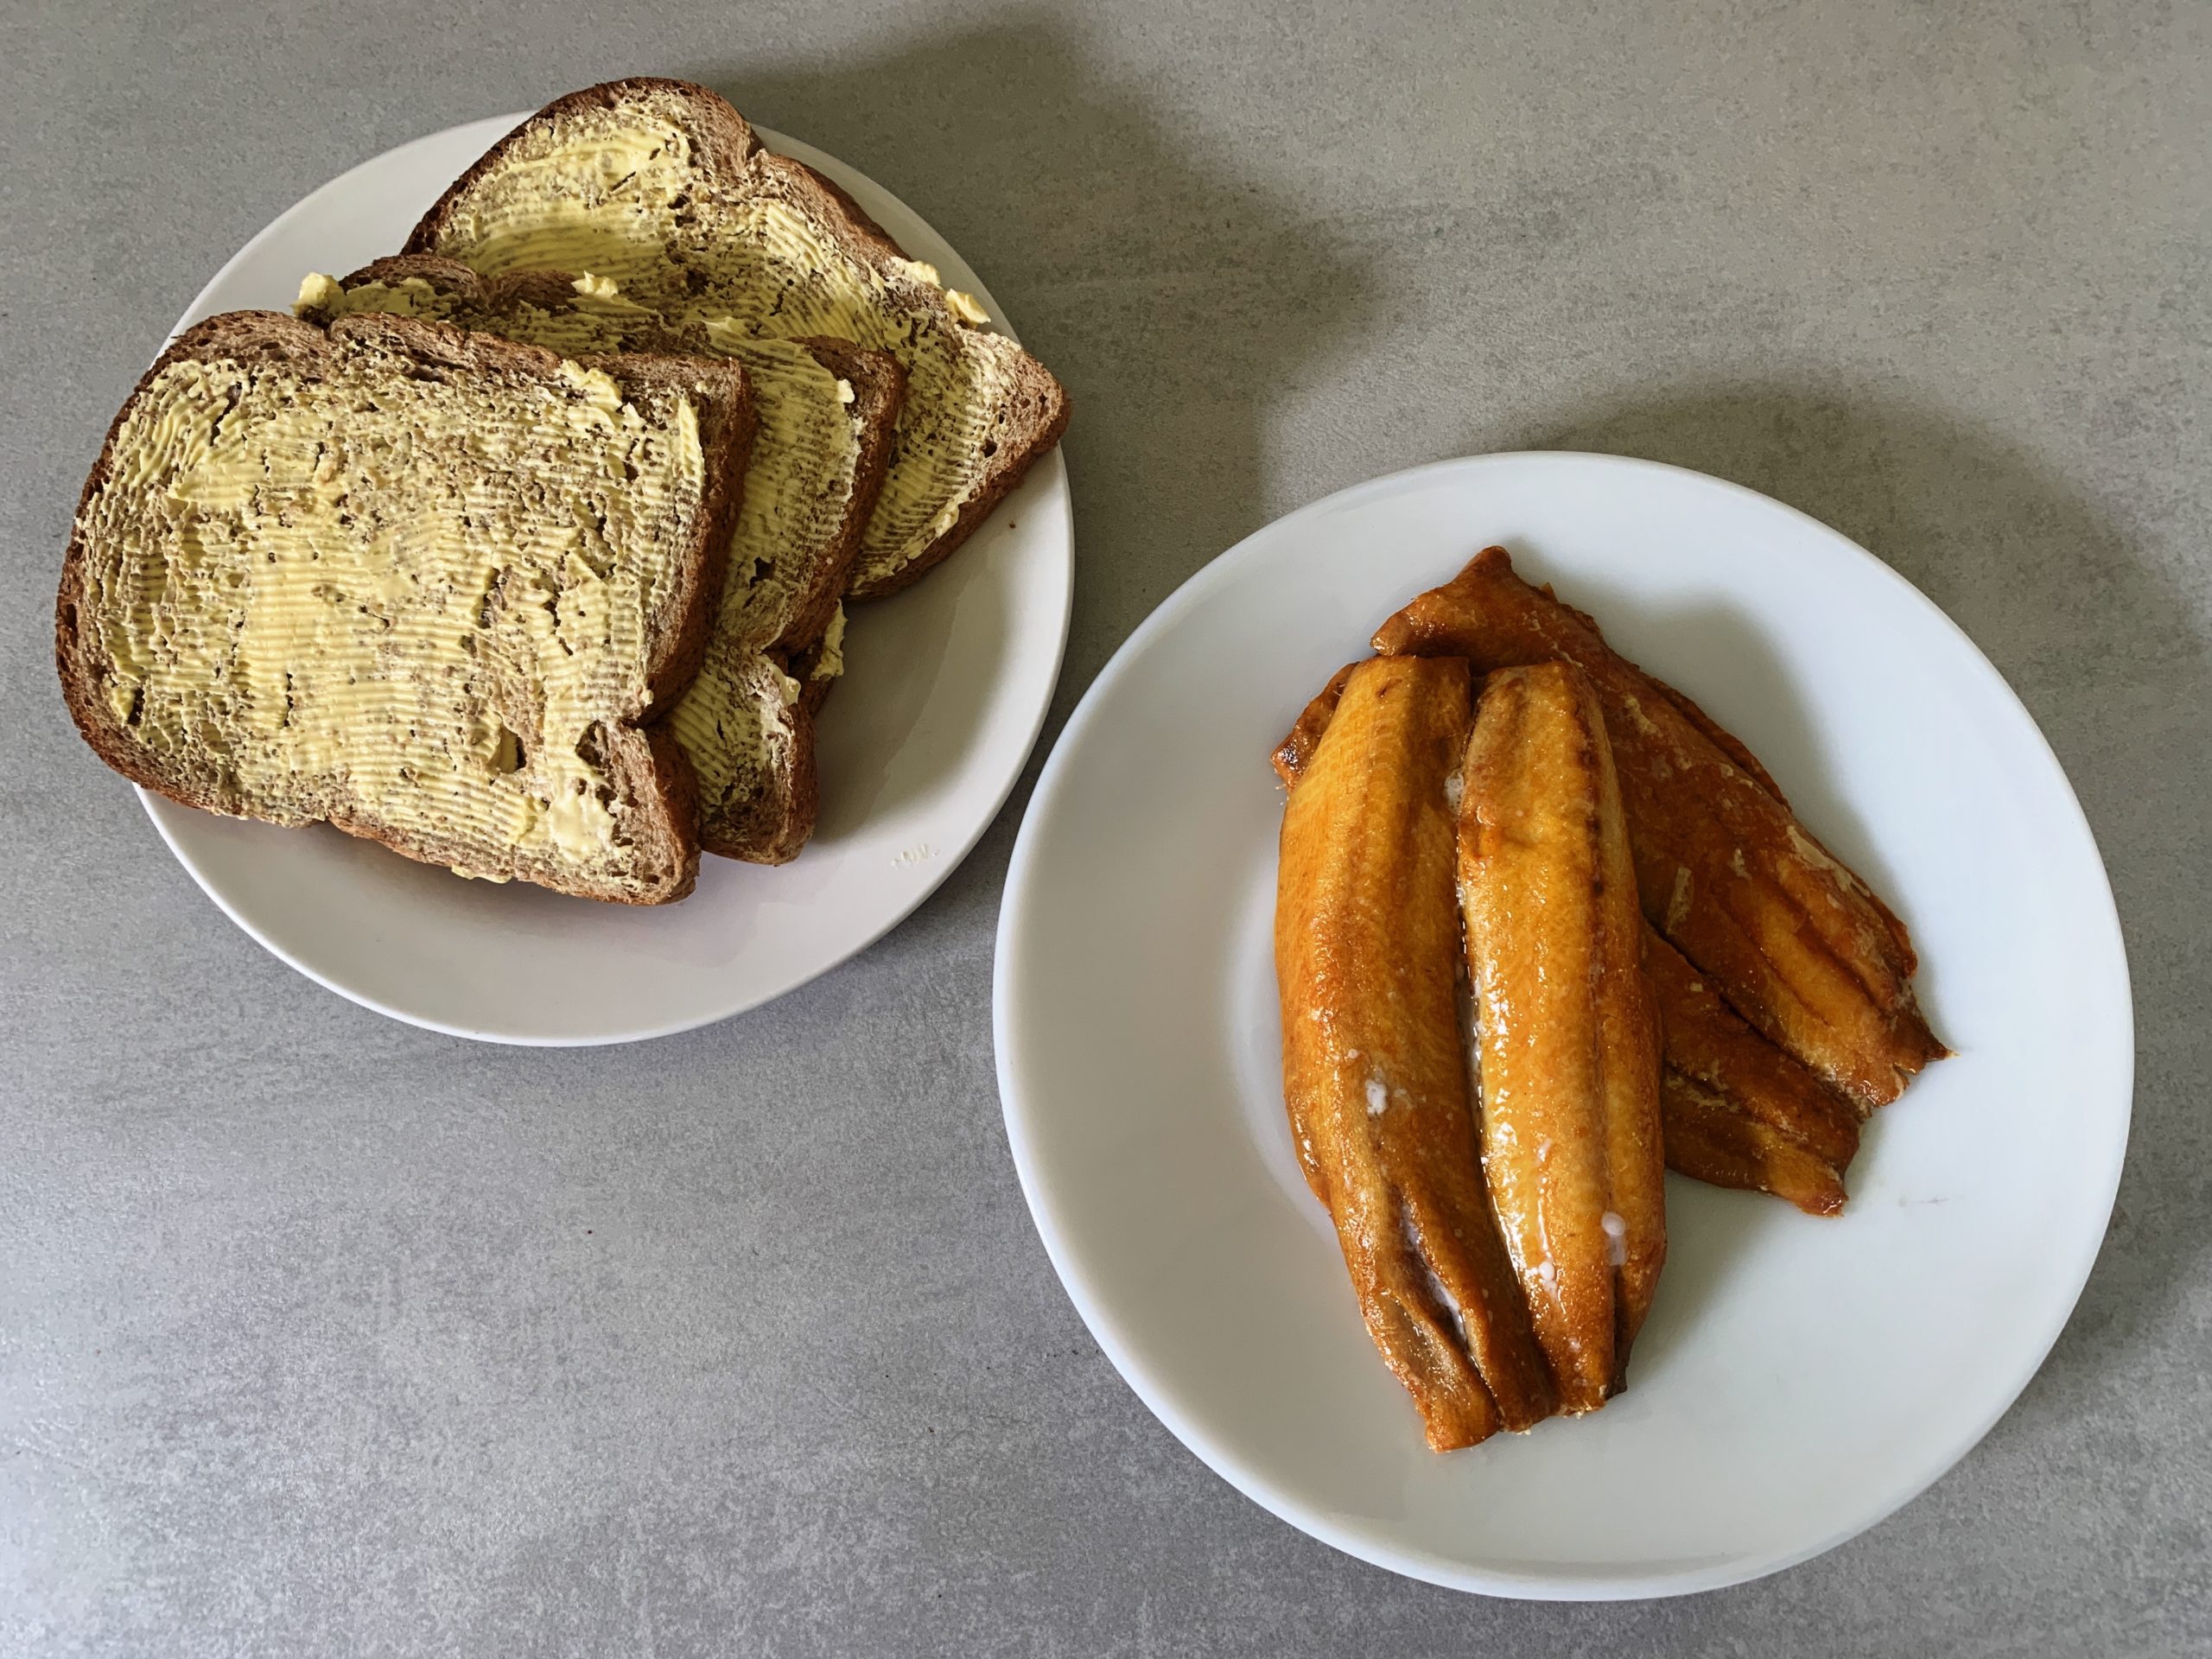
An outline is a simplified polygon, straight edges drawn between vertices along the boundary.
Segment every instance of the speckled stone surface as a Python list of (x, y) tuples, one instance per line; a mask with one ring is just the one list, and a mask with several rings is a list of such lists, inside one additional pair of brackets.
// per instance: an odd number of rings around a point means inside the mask
[[(17, 3), (0, 61), (0, 1651), (10, 1655), (830, 1654), (2186, 1654), (2212, 1643), (2212, 518), (2206, 501), (2212, 355), (2212, 10), (2189, 4), (1538, 5), (974, 7), (288, 3)], [(270, 217), (327, 177), (416, 134), (639, 69), (704, 79), (763, 121), (849, 158), (917, 207), (967, 254), (1074, 392), (1079, 571), (1074, 632), (1049, 736), (1116, 645), (1189, 572), (1274, 515), (1365, 475), (1466, 451), (1558, 445), (1656, 455), (1767, 490), (1865, 542), (1948, 609), (2018, 688), (2074, 778), (2112, 868), (2135, 975), (2140, 1047), (2134, 1137), (2110, 1241), (2049, 1365), (1980, 1449), (1902, 1514), (1827, 1557), (1760, 1583), (1674, 1603), (1570, 1607), (1489, 1603), (1409, 1583), (1331, 1553), (1249, 1504), (1179, 1447), (1120, 1382), (1063, 1297), (1023, 1209), (999, 1123), (988, 1013), (995, 903), (1026, 790), (932, 902), (861, 959), (748, 1018), (639, 1049), (560, 1053), (488, 1050), (387, 1023), (289, 973), (218, 915), (70, 730), (48, 665), (52, 584), (76, 491), (114, 406), (207, 276)]]

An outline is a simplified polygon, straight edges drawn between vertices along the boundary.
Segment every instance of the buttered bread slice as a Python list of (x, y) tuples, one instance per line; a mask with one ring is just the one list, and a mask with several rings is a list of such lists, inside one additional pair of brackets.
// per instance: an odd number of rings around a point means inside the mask
[(573, 360), (523, 344), (399, 316), (347, 316), (322, 329), (276, 313), (242, 312), (212, 318), (186, 331), (150, 369), (116, 419), (80, 499), (57, 603), (57, 661), (70, 710), (94, 750), (132, 780), (189, 805), (289, 824), (322, 821), (473, 877), (524, 880), (596, 899), (653, 904), (683, 897), (696, 876), (696, 799), (690, 766), (667, 729), (642, 723), (679, 696), (698, 668), (753, 428), (741, 366), (722, 359), (620, 356)]
[(446, 255), (486, 274), (551, 268), (612, 279), (628, 297), (677, 320), (709, 314), (754, 338), (840, 337), (894, 354), (909, 376), (895, 452), (864, 537), (850, 591), (870, 598), (906, 586), (953, 550), (1060, 435), (1069, 415), (1065, 392), (1044, 366), (1009, 340), (977, 326), (987, 320), (971, 297), (943, 289), (932, 267), (913, 261), (840, 189), (801, 163), (766, 151), (744, 118), (716, 93), (680, 80), (639, 78), (597, 86), (554, 101), (489, 150), (416, 226), (406, 251)]
[(404, 255), (378, 261), (340, 280), (316, 274), (303, 282), (297, 312), (311, 322), (365, 311), (431, 318), (577, 355), (637, 351), (731, 356), (744, 366), (757, 425), (722, 594), (698, 676), (670, 716), (673, 731), (696, 770), (700, 791), (700, 841), (709, 852), (775, 864), (795, 857), (810, 835), (817, 815), (812, 706), (802, 680), (825, 680), (841, 669), (842, 600), (888, 455), (904, 377), (893, 358), (839, 340), (757, 340), (722, 318), (703, 315), (679, 326), (627, 297), (611, 279), (539, 270), (481, 278), (466, 265), (432, 255)]

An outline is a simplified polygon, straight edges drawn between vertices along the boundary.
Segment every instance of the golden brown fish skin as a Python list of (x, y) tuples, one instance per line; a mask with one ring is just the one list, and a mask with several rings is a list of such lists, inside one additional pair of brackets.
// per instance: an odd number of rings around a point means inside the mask
[(1802, 1142), (1746, 1114), (1695, 1080), (1670, 1067), (1664, 1075), (1662, 1108), (1668, 1166), (1681, 1174), (1716, 1186), (1767, 1192), (1783, 1198), (1810, 1215), (1828, 1216), (1842, 1213), (1847, 1193), (1839, 1169)]
[(1458, 1006), (1459, 914), (1454, 892), (1455, 823), (1445, 791), (1470, 722), (1469, 671), (1457, 660), (1363, 663), (1344, 679), (1340, 704), (1290, 794), (1282, 829), (1275, 938), (1283, 1030), (1286, 1104), (1307, 1179), (1329, 1210), (1373, 1340), (1420, 1408), (1430, 1446), (1440, 1452), (1477, 1443), (1501, 1427), (1523, 1429), (1550, 1413), (1553, 1392), (1482, 1181)]
[(1602, 709), (1586, 676), (1561, 663), (1494, 672), (1485, 684), (1465, 755), (1459, 832), (1459, 887), (1478, 1031), (1484, 1168), (1506, 1243), (1566, 1412), (1594, 1411), (1623, 1384), (1629, 1351), (1664, 1258), (1663, 1147), (1659, 1116), (1659, 1036), (1641, 963), (1642, 936)]
[[(1677, 709), (1758, 785), (1786, 806), (1786, 798), (1761, 764), (1743, 742), (1724, 728), (1685, 693), (1654, 678), (1651, 683)], [(1587, 614), (1565, 607), (1593, 633), (1599, 632), (1595, 622)], [(1541, 591), (1549, 596), (1551, 590), (1548, 587)]]
[(1638, 906), (1636, 876), (1614, 760), (1597, 693), (1585, 680), (1579, 689), (1598, 766), (1600, 951), (1597, 1005), (1611, 1212), (1621, 1218), (1624, 1231), (1613, 1251), (1618, 1259), (1615, 1390), (1624, 1386), (1629, 1351), (1649, 1309), (1666, 1253), (1662, 1082), (1662, 1037), (1661, 1019), (1644, 966), (1648, 929)]
[[(1724, 1187), (1770, 1193), (1815, 1216), (1840, 1214), (1846, 1201), (1844, 1174), (1858, 1147), (1859, 1110), (1751, 1027), (1699, 977), (1694, 968), (1646, 923), (1645, 963), (1663, 1036), (1661, 1113), (1668, 1167), (1690, 1179)], [(1272, 759), (1285, 784), (1294, 785), (1333, 713), (1349, 665), (1310, 703)], [(1727, 737), (1686, 698), (1676, 698), (1713, 733)], [(1745, 751), (1738, 760), (1757, 765)]]
[(1755, 1027), (1866, 1110), (1894, 1099), (1917, 1070), (1947, 1052), (1921, 1017), (1910, 982), (1916, 963), (1903, 925), (1797, 822), (1768, 779), (1742, 764), (1748, 753), (1692, 704), (1611, 651), (1590, 620), (1518, 578), (1503, 549), (1488, 548), (1448, 584), (1419, 596), (1376, 632), (1374, 647), (1382, 653), (1466, 656), (1481, 671), (1560, 659), (1588, 674), (1604, 705), (1628, 817), (1643, 908), (1652, 921)]
[(1305, 708), (1295, 724), (1272, 755), (1271, 760), (1279, 779), (1287, 787), (1294, 785), (1319, 742), (1333, 716), (1345, 684), (1358, 664), (1353, 662), (1338, 670), (1324, 688)]
[(1811, 1071), (1764, 1039), (1722, 1000), (1690, 963), (1655, 931), (1646, 938), (1646, 966), (1663, 1027), (1665, 1063), (1735, 1112), (1802, 1144), (1837, 1172), (1847, 1167), (1859, 1146), (1860, 1119), (1853, 1105), (1826, 1087)]

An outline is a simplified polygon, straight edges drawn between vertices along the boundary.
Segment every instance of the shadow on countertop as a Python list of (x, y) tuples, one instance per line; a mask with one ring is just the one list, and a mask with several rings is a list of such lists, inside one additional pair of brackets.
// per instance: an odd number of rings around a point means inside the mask
[(2202, 876), (2212, 868), (2212, 830), (2200, 808), (2212, 785), (2212, 650), (2191, 632), (2187, 600), (2131, 545), (2125, 528), (2015, 448), (1929, 412), (1874, 397), (1758, 385), (1724, 385), (1618, 402), (1527, 430), (1524, 447), (1627, 454), (1691, 467), (1758, 489), (1835, 527), (1903, 573), (1965, 628), (2030, 708), (2066, 769), (2104, 854), (2126, 935), (2137, 1010), (2136, 1090), (2130, 1147), (2107, 1242), (2073, 1318), (2016, 1411), (2068, 1416), (2080, 1412), (2212, 1256), (2212, 1122), (2201, 1109), (2212, 1039), (2202, 1011), (2212, 1006), (2212, 899)]
[(1240, 175), (1221, 134), (1190, 124), (1091, 49), (1084, 31), (1045, 15), (1015, 8), (980, 22), (930, 33), (887, 54), (798, 65), (698, 62), (677, 70), (718, 89), (752, 119), (830, 151), (899, 195), (957, 247), (1009, 311), (1024, 341), (1070, 388), (1075, 413), (1065, 446), (1078, 511), (1076, 618), (1055, 711), (1063, 715), (1118, 643), (1185, 577), (1262, 522), (1264, 428), (1277, 398), (1364, 335), (1374, 321), (1370, 256), (1301, 206)]

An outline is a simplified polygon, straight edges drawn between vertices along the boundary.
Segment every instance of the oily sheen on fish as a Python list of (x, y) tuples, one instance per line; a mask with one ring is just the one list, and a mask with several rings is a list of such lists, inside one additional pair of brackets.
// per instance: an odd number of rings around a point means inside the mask
[(1382, 626), (1373, 641), (1379, 653), (1465, 656), (1481, 671), (1550, 661), (1570, 662), (1588, 676), (1603, 705), (1627, 813), (1642, 906), (1649, 918), (1753, 1026), (1866, 1111), (1894, 1099), (1916, 1071), (1946, 1052), (1921, 1015), (1910, 983), (1916, 964), (1907, 931), (1867, 887), (1807, 832), (1746, 751), (1685, 696), (1652, 679), (1607, 646), (1592, 620), (1518, 577), (1503, 548), (1481, 551), (1450, 583), (1420, 595)]
[(1843, 1174), (1859, 1148), (1859, 1122), (1855, 1110), (1806, 1068), (1770, 1043), (1732, 1010), (1687, 959), (1655, 932), (1647, 932), (1645, 962), (1663, 1027), (1666, 1070), (1662, 1105), (1669, 1164), (1680, 1173), (1717, 1185), (1771, 1192), (1813, 1214), (1834, 1214), (1844, 1207)]
[(1440, 1451), (1473, 1444), (1502, 1428), (1524, 1429), (1552, 1410), (1553, 1391), (1483, 1185), (1459, 1020), (1458, 908), (1454, 894), (1454, 815), (1446, 791), (1469, 727), (1469, 675), (1464, 662), (1409, 658), (1363, 663), (1344, 678), (1340, 699), (1292, 788), (1282, 825), (1275, 934), (1287, 1109), (1306, 1177), (1330, 1212), (1372, 1340), (1419, 1407), (1430, 1446)]
[(1486, 681), (1465, 760), (1459, 832), (1459, 886), (1478, 1031), (1484, 1170), (1536, 1332), (1567, 1412), (1593, 1411), (1624, 1383), (1630, 1346), (1649, 1308), (1666, 1253), (1658, 1025), (1642, 963), (1644, 936), (1604, 716), (1588, 678), (1568, 664), (1550, 663), (1495, 672)]
[[(1681, 955), (1646, 924), (1644, 963), (1663, 1033), (1661, 1109), (1668, 1168), (1710, 1185), (1771, 1193), (1814, 1215), (1840, 1214), (1845, 1204), (1844, 1175), (1859, 1144), (1857, 1109), (1743, 1020)], [(1331, 719), (1354, 664), (1341, 670), (1306, 706), (1271, 759), (1284, 784), (1295, 785)]]

